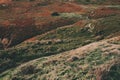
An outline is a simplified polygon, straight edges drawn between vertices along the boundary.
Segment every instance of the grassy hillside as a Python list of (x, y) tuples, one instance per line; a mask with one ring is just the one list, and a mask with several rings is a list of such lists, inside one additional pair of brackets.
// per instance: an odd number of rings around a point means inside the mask
[[(6, 8), (0, 8), (0, 66), (0, 80), (118, 80), (120, 77), (120, 37), (120, 6), (111, 4), (112, 0), (72, 0), (75, 2), (68, 2), (68, 0), (28, 0), (14, 0), (14, 2), (10, 3), (11, 5), (7, 4)], [(115, 4), (119, 1), (115, 0), (113, 4)], [(94, 5), (83, 5), (85, 4), (96, 4)], [(105, 4), (103, 5), (97, 5), (99, 4)]]
[[(77, 48), (81, 46), (83, 46), (95, 41), (97, 41), (108, 37), (109, 38), (114, 36), (118, 36), (120, 34), (119, 25), (119, 18), (117, 16), (111, 17), (110, 19), (110, 17), (103, 19), (98, 20), (98, 22), (93, 21), (95, 20), (87, 21), (83, 21), (84, 23), (80, 25), (76, 25), (76, 24), (68, 26), (62, 27), (64, 28), (59, 28), (57, 29), (42, 35), (37, 35), (39, 36), (35, 37), (35, 41), (29, 42), (24, 42), (15, 47), (13, 47), (9, 49), (5, 50), (1, 50), (0, 52), (0, 56), (2, 63), (1, 61), (0, 65), (1, 63), (0, 68), (1, 66), (0, 71), (2, 72), (8, 69), (16, 66), (28, 61), (41, 57), (45, 56), (49, 56), (55, 54)], [(92, 23), (94, 28), (95, 29), (91, 29), (88, 27), (83, 27)], [(113, 22), (114, 26), (111, 26), (111, 21)], [(104, 28), (100, 28), (103, 26), (104, 26)], [(102, 23), (100, 26), (100, 22)], [(111, 29), (115, 28), (114, 29), (114, 30)], [(113, 32), (110, 31), (112, 30)], [(118, 23), (117, 21), (118, 19)]]
[[(101, 9), (101, 6), (82, 5), (74, 3), (70, 3), (66, 2), (64, 3), (56, 2), (48, 5), (42, 6), (36, 5), (38, 4), (36, 0), (35, 3), (32, 3), (28, 1), (27, 2), (21, 1), (14, 1), (16, 2), (11, 2), (11, 5), (4, 9), (1, 8), (0, 11), (0, 32), (1, 35), (0, 36), (1, 42), (3, 46), (3, 48), (7, 48), (13, 46), (14, 46), (22, 42), (27, 39), (37, 35), (40, 34), (44, 33), (53, 29), (56, 29), (57, 27), (61, 27), (63, 26), (72, 24), (78, 21), (79, 20), (84, 20), (88, 19), (89, 22), (89, 19), (95, 19), (112, 16), (118, 15), (120, 13), (120, 9), (114, 5), (110, 7), (104, 5)], [(6, 40), (6, 44), (5, 42), (4, 40)], [(92, 24), (91, 22), (90, 25), (92, 25)], [(95, 27), (93, 26), (91, 26), (91, 27)], [(54, 14), (56, 13), (57, 15)], [(14, 13), (14, 17), (13, 15)]]
[[(0, 75), (1, 77), (1, 79), (12, 80), (37, 80), (49, 80), (47, 79), (54, 80), (56, 79), (61, 80), (63, 79), (68, 80), (74, 80), (81, 79), (85, 80), (89, 79), (96, 80), (116, 80), (120, 78), (120, 64), (118, 60), (119, 60), (120, 56), (120, 41), (119, 43), (120, 37), (117, 37), (112, 39), (94, 43), (88, 45), (80, 48), (56, 55), (47, 57), (40, 58), (26, 63), (21, 65), (14, 69), (15, 68), (8, 70), (7, 71)], [(92, 46), (94, 47), (91, 47)]]

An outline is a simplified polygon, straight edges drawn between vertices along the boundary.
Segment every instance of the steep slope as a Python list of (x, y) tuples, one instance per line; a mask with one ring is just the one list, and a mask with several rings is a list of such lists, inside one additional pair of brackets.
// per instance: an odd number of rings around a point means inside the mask
[(77, 49), (65, 52), (58, 55), (54, 55), (54, 56), (40, 58), (26, 63), (21, 65), (18, 67), (14, 69), (9, 70), (0, 75), (1, 77), (1, 79), (12, 80), (33, 80), (44, 80), (42, 79), (48, 80), (48, 79), (52, 80), (56, 79), (60, 80), (64, 79), (67, 80), (80, 79), (87, 80), (85, 79), (100, 80), (116, 80), (120, 78), (120, 59), (120, 36), (116, 37), (111, 39), (105, 40), (98, 42), (92, 43), (88, 45), (78, 48)]

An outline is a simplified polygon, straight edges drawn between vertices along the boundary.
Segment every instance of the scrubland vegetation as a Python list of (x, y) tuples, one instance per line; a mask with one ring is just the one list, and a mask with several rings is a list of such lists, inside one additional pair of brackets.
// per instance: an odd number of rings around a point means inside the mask
[[(32, 0), (28, 1), (22, 0), (15, 0), (9, 4), (12, 4), (12, 6), (8, 8), (0, 8), (0, 23), (0, 80), (118, 80), (120, 77), (120, 19), (120, 7), (115, 5), (120, 3), (116, 0), (112, 5), (111, 2), (112, 0), (109, 1), (105, 0), (98, 1), (94, 0), (73, 0), (73, 2), (67, 1), (63, 2), (56, 0), (57, 2), (50, 0), (47, 3), (46, 0), (40, 1)], [(11, 11), (9, 14), (6, 12)], [(10, 15), (13, 14), (15, 15)]]

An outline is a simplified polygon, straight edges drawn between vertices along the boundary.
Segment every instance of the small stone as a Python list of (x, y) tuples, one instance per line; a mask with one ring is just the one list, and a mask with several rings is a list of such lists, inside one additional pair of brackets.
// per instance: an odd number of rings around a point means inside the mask
[(78, 60), (80, 58), (77, 56), (73, 56), (67, 60), (70, 61), (72, 62)]

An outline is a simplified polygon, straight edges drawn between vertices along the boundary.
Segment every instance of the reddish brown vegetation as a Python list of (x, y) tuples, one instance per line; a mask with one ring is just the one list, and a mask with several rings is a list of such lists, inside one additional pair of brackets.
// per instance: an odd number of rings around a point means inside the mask
[(95, 10), (90, 13), (89, 17), (92, 18), (98, 18), (105, 17), (117, 14), (120, 14), (120, 10), (116, 9), (112, 8), (114, 9), (110, 8), (107, 8), (103, 7), (104, 8), (100, 8)]
[[(77, 4), (73, 3), (61, 3), (59, 2), (51, 4), (45, 6), (37, 5), (35, 5), (39, 3), (35, 2), (30, 2), (28, 1), (24, 3), (25, 2), (19, 1), (21, 2), (14, 1), (16, 2), (13, 2), (10, 8), (6, 10), (5, 11), (6, 14), (3, 13), (1, 18), (5, 18), (5, 21), (2, 22), (0, 28), (0, 37), (3, 41), (4, 38), (6, 38), (10, 41), (7, 43), (11, 43), (10, 44), (6, 46), (8, 47), (13, 46), (21, 42), (38, 34), (41, 34), (45, 32), (56, 28), (59, 27), (71, 24), (78, 20), (70, 19), (62, 19), (53, 17), (50, 15), (54, 12), (62, 13), (67, 12), (81, 13), (85, 13), (87, 10), (81, 6)], [(111, 15), (112, 15), (119, 12), (120, 11), (112, 9), (106, 8), (101, 8), (94, 11), (94, 12), (90, 14), (90, 17), (95, 18)], [(81, 26), (85, 24), (84, 21), (80, 21), (75, 24), (77, 26)], [(4, 3), (9, 3), (12, 1), (10, 0), (4, 0)], [(24, 17), (22, 18), (28, 17), (25, 19), (17, 19), (19, 17)], [(6, 19), (14, 19), (16, 20), (11, 21)], [(0, 3), (3, 3), (2, 0)], [(33, 19), (34, 17), (35, 19), (35, 20)], [(33, 18), (28, 18), (31, 17)]]
[(85, 20), (81, 20), (77, 22), (73, 25), (77, 26), (84, 27), (84, 26), (86, 22)]
[[(38, 34), (41, 34), (45, 32), (49, 31), (58, 27), (64, 26), (67, 25), (72, 24), (77, 20), (73, 19), (60, 19), (62, 18), (54, 19), (49, 21), (49, 20), (45, 22), (41, 23), (37, 25), (35, 24), (35, 20), (32, 19), (32, 18), (29, 18), (25, 19), (19, 19), (9, 22), (10, 21), (5, 21), (3, 26), (3, 23), (0, 27), (0, 35), (1, 33), (0, 37), (3, 42), (2, 44), (4, 45), (4, 48), (7, 48), (18, 44), (29, 38), (30, 38)], [(7, 40), (7, 44), (6, 42), (5, 40)]]
[(28, 19), (18, 19), (11, 22), (13, 26), (14, 25), (17, 27), (27, 27), (31, 25), (31, 26), (35, 25), (34, 22), (35, 24), (35, 20), (31, 18), (26, 18)]
[(34, 37), (31, 38), (26, 40), (25, 42), (32, 42), (38, 40)]
[[(39, 11), (41, 12), (34, 13), (35, 17), (37, 15), (38, 16), (47, 17), (51, 16), (51, 13), (56, 12), (62, 13), (67, 12), (85, 12), (85, 10), (79, 5), (72, 3), (55, 3), (47, 6), (39, 7), (39, 6), (34, 9), (37, 11), (41, 10)], [(33, 12), (35, 12), (34, 10)]]
[(81, 6), (77, 5), (78, 4), (66, 3), (62, 3), (60, 4), (56, 4), (50, 5), (50, 7), (53, 11), (60, 12), (72, 12), (81, 11), (82, 10)]
[(0, 4), (7, 4), (11, 3), (12, 0), (0, 0)]
[[(35, 28), (33, 27), (35, 27), (34, 20), (30, 19), (26, 19), (22, 20), (23, 19), (19, 20), (15, 20), (9, 24), (8, 25), (8, 21), (7, 24), (2, 25), (0, 28), (0, 35), (1, 33), (0, 37), (2, 41), (2, 43), (4, 46), (4, 48), (6, 48), (17, 44), (28, 38), (29, 38), (35, 34), (34, 30), (35, 32)], [(7, 44), (6, 42), (7, 39)]]

